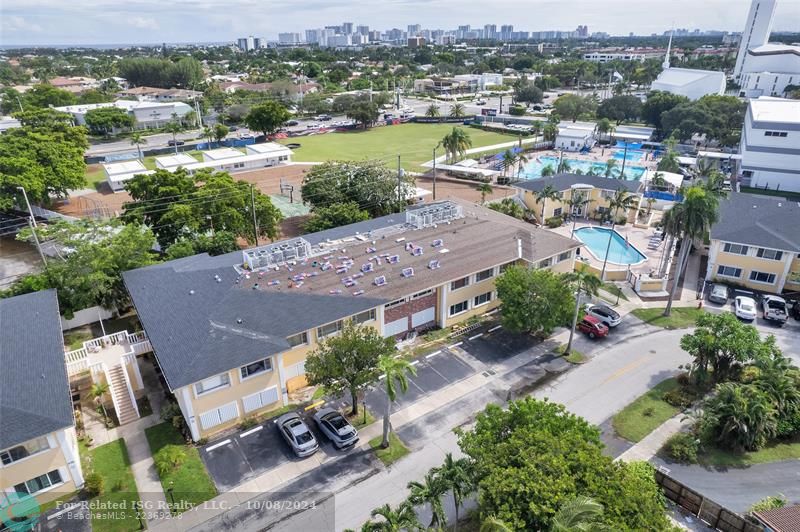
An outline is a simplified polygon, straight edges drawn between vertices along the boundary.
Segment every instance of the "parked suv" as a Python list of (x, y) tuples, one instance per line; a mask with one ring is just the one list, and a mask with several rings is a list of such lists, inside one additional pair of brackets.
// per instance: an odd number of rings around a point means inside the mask
[(787, 321), (788, 317), (786, 302), (783, 298), (772, 295), (766, 295), (762, 297), (761, 302), (764, 318), (764, 319), (776, 322), (780, 325), (782, 325)]
[(621, 321), (621, 315), (606, 305), (599, 305), (587, 304), (585, 308), (586, 314), (596, 318), (608, 327), (611, 328), (616, 327)]
[(586, 334), (592, 339), (599, 337), (604, 337), (608, 335), (609, 331), (608, 327), (595, 317), (587, 315), (577, 324), (577, 329)]
[(321, 432), (332, 442), (337, 449), (343, 449), (355, 445), (359, 440), (357, 431), (344, 417), (341, 413), (331, 407), (326, 407), (321, 409), (313, 415), (314, 419)]
[(315, 453), (319, 448), (317, 440), (306, 424), (297, 413), (288, 413), (276, 418), (275, 423), (280, 433), (287, 442), (298, 457), (306, 457)]
[(727, 285), (715, 283), (717, 284), (713, 284), (708, 297), (709, 301), (719, 304), (724, 305), (728, 304), (729, 292)]

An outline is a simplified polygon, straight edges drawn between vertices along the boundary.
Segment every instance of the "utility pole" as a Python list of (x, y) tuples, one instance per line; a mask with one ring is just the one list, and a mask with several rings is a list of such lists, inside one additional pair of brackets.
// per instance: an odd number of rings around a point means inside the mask
[(402, 174), (401, 161), (401, 157), (399, 154), (397, 157), (397, 188), (399, 212), (402, 212), (403, 208), (402, 207)]
[(254, 184), (251, 184), (251, 207), (253, 219), (253, 223), (255, 242), (256, 246), (258, 246), (258, 228), (256, 212), (255, 207), (255, 188)]
[(16, 99), (17, 101), (21, 112), (24, 112), (24, 109), (20, 99), (18, 95), (17, 94)]
[(31, 228), (36, 247), (45, 266), (47, 265), (47, 261), (45, 255), (44, 255), (37, 235), (35, 226), (32, 223), (32, 218), (29, 218), (28, 223), (30, 228)]
[(34, 215), (32, 211), (31, 205), (28, 198), (25, 188), (21, 186), (18, 186), (17, 189), (22, 191), (28, 210), (30, 218), (32, 222), (33, 227), (37, 227), (37, 226)]
[(441, 146), (441, 142), (440, 141), (433, 149), (433, 199), (435, 202), (436, 198), (436, 150)]

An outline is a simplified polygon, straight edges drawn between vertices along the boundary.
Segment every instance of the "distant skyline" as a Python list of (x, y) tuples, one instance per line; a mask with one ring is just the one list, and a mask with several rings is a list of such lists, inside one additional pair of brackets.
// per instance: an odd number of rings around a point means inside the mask
[[(670, 27), (707, 30), (743, 31), (750, 0), (493, 0), (489, 2), (473, 2), (461, 0), (383, 0), (379, 2), (360, 0), (233, 0), (124, 0), (2, 0), (0, 7), (0, 45), (132, 44), (170, 42), (232, 42), (238, 37), (252, 35), (269, 40), (276, 40), (278, 32), (301, 32), (306, 29), (351, 22), (382, 30), (416, 24), (428, 29), (453, 29), (466, 23), (479, 28), (486, 24), (513, 24), (516, 30), (533, 31), (556, 30), (573, 30), (580, 24), (588, 25), (590, 32), (605, 32), (615, 35), (662, 33)], [(800, 27), (800, 0), (779, 0), (773, 31), (798, 31)]]

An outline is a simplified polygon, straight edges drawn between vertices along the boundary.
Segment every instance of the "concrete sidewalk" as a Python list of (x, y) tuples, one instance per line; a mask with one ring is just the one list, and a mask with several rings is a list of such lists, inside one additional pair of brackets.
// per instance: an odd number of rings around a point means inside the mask
[(687, 416), (682, 412), (672, 418), (670, 418), (633, 446), (616, 459), (627, 462), (636, 461), (648, 461), (655, 456), (670, 437), (688, 427), (693, 423)]

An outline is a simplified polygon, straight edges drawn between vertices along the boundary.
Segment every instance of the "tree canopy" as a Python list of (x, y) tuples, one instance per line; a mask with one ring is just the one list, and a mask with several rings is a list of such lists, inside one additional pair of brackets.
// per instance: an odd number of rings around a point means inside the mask
[(145, 86), (163, 88), (192, 88), (203, 80), (202, 64), (192, 57), (183, 57), (174, 62), (167, 59), (145, 57), (143, 58), (126, 58), (119, 61), (118, 68), (119, 76), (123, 77), (133, 86)]
[(733, 96), (707, 95), (695, 101), (681, 103), (662, 113), (660, 118), (663, 131), (666, 136), (672, 135), (681, 140), (689, 140), (695, 134), (705, 134), (708, 140), (716, 140), (727, 146), (733, 146), (738, 144), (744, 119), (746, 104)]
[(566, 94), (555, 100), (554, 104), (555, 110), (558, 115), (574, 122), (583, 115), (592, 114), (597, 107), (596, 99), (593, 95), (582, 96), (575, 94)]
[(632, 121), (638, 119), (642, 111), (642, 104), (638, 97), (630, 95), (619, 95), (605, 100), (600, 103), (597, 109), (597, 117), (604, 118), (615, 121), (617, 125), (624, 121)]
[(286, 108), (280, 103), (276, 101), (267, 101), (265, 103), (253, 106), (243, 120), (251, 130), (260, 131), (266, 136), (272, 134), (289, 120), (291, 116)]
[(574, 304), (574, 297), (568, 283), (558, 275), (547, 269), (535, 269), (525, 266), (511, 265), (496, 280), (497, 294), (503, 304), (501, 317), (504, 327), (513, 332), (529, 333), (542, 337), (549, 336), (557, 326), (566, 326), (571, 318)]
[(322, 207), (315, 209), (310, 219), (305, 223), (303, 227), (306, 232), (316, 232), (357, 222), (366, 220), (370, 218), (369, 212), (362, 210), (356, 202), (349, 202), (333, 204), (327, 207)]
[(97, 134), (110, 134), (114, 128), (131, 128), (136, 120), (124, 110), (116, 107), (102, 107), (88, 110), (85, 115), (85, 121), (91, 132)]
[(687, 97), (666, 92), (660, 91), (654, 91), (649, 93), (647, 99), (642, 106), (641, 113), (642, 118), (648, 123), (656, 127), (659, 131), (663, 130), (661, 118), (662, 114), (681, 104), (690, 102)]

